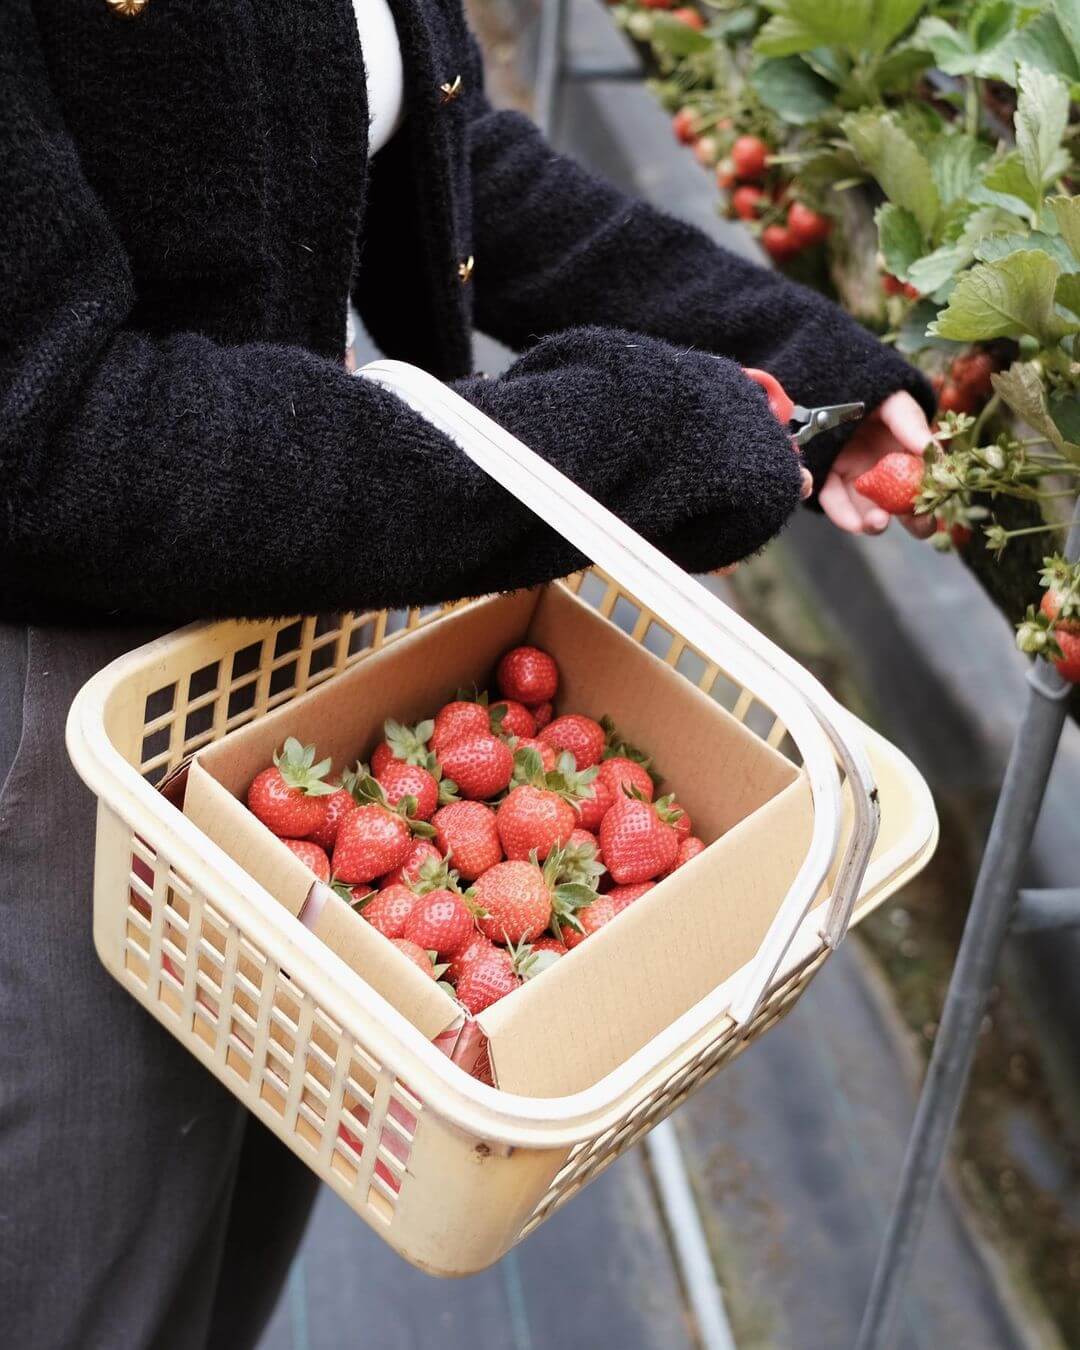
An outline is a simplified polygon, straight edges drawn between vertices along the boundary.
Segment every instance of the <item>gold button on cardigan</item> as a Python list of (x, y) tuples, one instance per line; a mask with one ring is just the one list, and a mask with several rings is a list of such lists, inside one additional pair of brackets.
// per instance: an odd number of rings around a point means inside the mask
[(113, 13), (125, 17), (135, 17), (141, 14), (148, 4), (150, 0), (105, 0)]

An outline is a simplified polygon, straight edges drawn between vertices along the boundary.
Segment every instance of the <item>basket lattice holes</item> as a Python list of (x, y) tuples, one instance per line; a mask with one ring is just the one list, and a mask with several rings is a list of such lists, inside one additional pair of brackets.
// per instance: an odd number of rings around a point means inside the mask
[[(421, 1102), (322, 1011), (291, 977), (251, 943), (138, 837), (133, 835), (129, 902), (126, 915), (125, 972), (145, 1001), (153, 1001), (202, 1042), (208, 1056), (223, 1055), (226, 1067), (243, 1083), (257, 1085), (260, 1101), (277, 1128), (287, 1128), (352, 1188), (367, 1183), (366, 1206), (385, 1223), (391, 1221), (422, 1112)], [(374, 1145), (372, 1164), (365, 1167), (365, 1152)]]

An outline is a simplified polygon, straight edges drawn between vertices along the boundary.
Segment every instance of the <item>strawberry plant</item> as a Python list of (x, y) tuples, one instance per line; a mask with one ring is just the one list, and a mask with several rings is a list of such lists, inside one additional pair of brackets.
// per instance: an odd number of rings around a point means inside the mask
[[(662, 10), (627, 0), (612, 13), (649, 55), (655, 93), (674, 116), (677, 139), (693, 148), (707, 136), (724, 211), (746, 222), (779, 267), (828, 291), (928, 374), (938, 391), (941, 419), (920, 483), (917, 462), (887, 467), (865, 491), (892, 510), (902, 496), (937, 519), (936, 546), (961, 552), (992, 597), (1017, 620), (1035, 597), (1039, 567), (1071, 517), (1080, 465), (1080, 203), (1074, 194), (1080, 77), (1080, 14), (1074, 0), (1028, 6), (993, 0), (962, 7), (951, 0), (850, 0), (824, 6), (811, 0), (702, 1), (705, 29), (690, 31)], [(1027, 625), (1020, 645), (1055, 660), (1055, 646), (1040, 646)]]

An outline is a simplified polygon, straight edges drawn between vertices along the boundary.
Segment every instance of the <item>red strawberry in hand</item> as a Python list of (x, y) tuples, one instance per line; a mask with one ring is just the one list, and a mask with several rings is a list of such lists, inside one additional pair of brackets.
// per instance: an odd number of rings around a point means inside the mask
[(496, 682), (502, 696), (530, 707), (554, 700), (558, 688), (559, 676), (558, 668), (554, 660), (547, 652), (532, 646), (521, 646), (509, 650), (501, 659), (496, 670)]
[(573, 754), (577, 770), (582, 771), (600, 763), (607, 737), (602, 726), (591, 718), (578, 714), (568, 714), (555, 719), (540, 732), (538, 739), (552, 746), (558, 752), (566, 751)]
[(536, 734), (536, 723), (532, 712), (521, 703), (511, 700), (502, 700), (491, 705), (490, 710), (491, 729), (501, 736), (511, 736), (521, 738), (533, 738)]
[(323, 824), (327, 810), (327, 798), (337, 790), (323, 780), (331, 765), (329, 758), (316, 763), (314, 746), (303, 746), (293, 737), (286, 740), (283, 751), (274, 753), (274, 765), (260, 772), (252, 782), (247, 795), (247, 806), (258, 818), (280, 837), (299, 838), (312, 834)]
[(921, 490), (925, 465), (922, 457), (903, 451), (893, 451), (883, 456), (872, 468), (855, 479), (854, 486), (858, 492), (892, 515), (911, 514)]
[(418, 897), (405, 922), (403, 935), (426, 950), (437, 952), (440, 957), (452, 957), (467, 946), (476, 930), (473, 912), (461, 895), (443, 887)]
[(669, 814), (662, 803), (653, 804), (637, 798), (624, 796), (617, 800), (605, 817), (600, 829), (600, 838), (605, 864), (617, 886), (655, 879), (660, 873), (670, 870), (677, 858), (679, 837), (668, 818)]
[(325, 850), (318, 845), (310, 841), (291, 839), (281, 840), (290, 851), (314, 873), (318, 880), (327, 884), (330, 880), (330, 862)]
[(407, 886), (401, 883), (395, 883), (358, 902), (358, 907), (363, 917), (375, 928), (389, 938), (399, 938), (404, 936), (405, 924), (417, 900), (416, 894)]
[(432, 823), (436, 831), (436, 840), (443, 853), (449, 854), (454, 867), (465, 880), (473, 880), (502, 860), (503, 854), (496, 822), (496, 815), (490, 808), (480, 802), (462, 801), (449, 804), (435, 813)]
[(505, 742), (490, 732), (485, 731), (457, 738), (442, 751), (440, 761), (443, 771), (452, 779), (461, 795), (467, 799), (483, 800), (495, 797), (507, 787), (514, 770), (514, 753)]

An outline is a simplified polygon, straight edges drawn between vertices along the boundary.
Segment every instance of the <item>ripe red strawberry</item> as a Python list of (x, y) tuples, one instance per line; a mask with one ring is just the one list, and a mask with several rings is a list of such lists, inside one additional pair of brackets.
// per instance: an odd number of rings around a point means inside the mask
[(681, 838), (675, 862), (669, 871), (662, 873), (658, 880), (669, 875), (694, 857), (698, 856), (706, 847), (704, 841), (694, 835), (687, 835)]
[(614, 756), (601, 761), (598, 773), (598, 779), (606, 784), (611, 791), (613, 799), (618, 796), (625, 795), (624, 788), (631, 788), (646, 800), (652, 801), (654, 796), (654, 784), (645, 766), (631, 759), (621, 756)]
[(736, 176), (730, 157), (724, 157), (716, 167), (716, 182), (721, 191), (730, 191), (736, 184)]
[(415, 801), (415, 808), (412, 813), (416, 819), (428, 822), (439, 804), (439, 783), (427, 769), (416, 764), (410, 764), (393, 758), (376, 778), (383, 788), (388, 806), (396, 807), (409, 796)]
[(885, 294), (891, 296), (902, 295), (909, 299), (918, 299), (920, 295), (918, 289), (909, 283), (904, 283), (894, 276), (887, 273), (882, 277), (882, 286)]
[(586, 794), (577, 804), (579, 824), (583, 830), (593, 833), (598, 830), (605, 814), (614, 802), (614, 794), (607, 782), (597, 776), (585, 789)]
[(506, 743), (491, 732), (486, 730), (455, 739), (441, 752), (440, 761), (444, 772), (452, 779), (461, 795), (468, 799), (483, 800), (495, 797), (507, 787), (514, 769), (514, 753)]
[(552, 916), (552, 907), (548, 884), (540, 867), (527, 861), (507, 861), (498, 864), (483, 874), (472, 889), (473, 900), (479, 911), (477, 925), (482, 933), (492, 940), (507, 943), (517, 943), (537, 937), (548, 927)]
[(370, 881), (402, 865), (410, 853), (412, 842), (409, 825), (404, 817), (380, 805), (372, 804), (358, 807), (341, 822), (333, 855), (333, 873), (341, 880), (350, 884)]
[(487, 953), (499, 950), (491, 940), (474, 928), (471, 938), (455, 955), (450, 958), (446, 975), (451, 982), (456, 984), (464, 971), (465, 967)]
[(550, 936), (544, 936), (534, 940), (529, 944), (533, 953), (549, 952), (559, 956), (565, 955), (568, 949), (564, 943)]
[(291, 839), (281, 840), (291, 852), (314, 873), (318, 880), (328, 883), (330, 879), (330, 862), (325, 850), (318, 845), (310, 841)]
[(395, 883), (372, 894), (371, 898), (361, 902), (358, 907), (363, 917), (388, 938), (399, 938), (405, 935), (405, 924), (417, 900), (416, 894), (407, 886), (401, 883)]
[(780, 263), (789, 259), (801, 251), (801, 244), (785, 224), (775, 222), (765, 226), (761, 233), (760, 242), (773, 261)]
[(706, 25), (703, 15), (697, 10), (688, 6), (671, 10), (671, 18), (684, 25), (699, 31), (704, 29)]
[(499, 806), (496, 815), (498, 835), (507, 858), (515, 860), (527, 859), (533, 851), (542, 862), (553, 848), (563, 846), (578, 823), (575, 809), (557, 792), (525, 783), (512, 789)]
[(358, 804), (346, 787), (340, 787), (324, 800), (326, 804), (324, 818), (317, 829), (309, 833), (308, 838), (328, 852), (333, 849), (340, 821)]
[(830, 218), (819, 213), (796, 199), (791, 205), (788, 214), (788, 230), (803, 247), (812, 246), (823, 241), (830, 232), (832, 224)]
[[(1055, 624), (1054, 633), (1057, 638), (1063, 633), (1080, 633), (1080, 599), (1074, 603), (1057, 587), (1053, 585), (1045, 591), (1040, 603), (1040, 610)], [(1065, 617), (1062, 617), (1063, 609), (1063, 599), (1065, 603)]]
[(692, 832), (692, 824), (690, 816), (684, 807), (675, 799), (674, 795), (670, 794), (658, 800), (656, 804), (661, 813), (661, 817), (669, 823), (682, 840), (690, 836)]
[(518, 751), (528, 749), (535, 751), (540, 757), (544, 772), (550, 772), (554, 770), (556, 765), (556, 752), (552, 746), (535, 738), (522, 737), (517, 739), (514, 747), (515, 756)]
[(607, 894), (606, 899), (611, 902), (616, 913), (620, 913), (643, 895), (655, 887), (656, 881), (647, 881), (642, 883), (613, 887)]
[(762, 188), (753, 185), (743, 184), (734, 189), (731, 199), (732, 207), (736, 216), (743, 220), (753, 220), (765, 210), (769, 203), (769, 198)]
[(503, 655), (497, 667), (496, 680), (501, 695), (530, 707), (553, 700), (558, 689), (559, 673), (555, 661), (547, 652), (532, 646), (521, 646), (512, 649)]
[(384, 724), (384, 739), (376, 748), (371, 757), (371, 771), (377, 778), (388, 764), (395, 759), (408, 763), (425, 766), (429, 752), (428, 743), (433, 733), (434, 724), (430, 719), (411, 727), (389, 718)]
[(303, 746), (293, 737), (285, 741), (283, 751), (274, 753), (273, 765), (257, 774), (248, 789), (247, 804), (252, 812), (278, 836), (290, 838), (302, 838), (316, 831), (324, 822), (327, 810), (327, 798), (337, 790), (323, 780), (331, 765), (329, 758), (316, 763), (314, 746)]
[(418, 897), (405, 923), (404, 936), (426, 950), (437, 952), (440, 957), (452, 957), (467, 946), (476, 929), (473, 913), (462, 896), (448, 889), (441, 888)]
[(740, 180), (751, 180), (759, 178), (764, 175), (769, 148), (761, 138), (753, 135), (742, 135), (736, 139), (731, 148), (731, 162), (736, 177)]
[(531, 710), (533, 714), (537, 733), (545, 728), (552, 720), (554, 713), (553, 705), (549, 700), (538, 705), (534, 706)]
[(693, 109), (688, 107), (683, 107), (676, 112), (672, 119), (672, 129), (677, 140), (681, 143), (687, 145), (691, 144), (696, 137), (697, 115)]
[(1055, 668), (1064, 679), (1072, 683), (1080, 683), (1080, 635), (1057, 626), (1054, 630), (1054, 636), (1062, 653), (1061, 658), (1053, 661)]
[(653, 879), (661, 873), (670, 870), (677, 857), (679, 837), (670, 823), (663, 819), (660, 805), (625, 796), (616, 801), (605, 817), (600, 829), (600, 839), (605, 863), (616, 885), (630, 884)]
[(938, 413), (950, 412), (972, 414), (978, 410), (980, 403), (979, 397), (966, 387), (958, 384), (951, 380), (947, 380), (942, 383), (938, 396)]
[(491, 705), (490, 716), (492, 730), (500, 735), (521, 738), (533, 738), (536, 734), (536, 723), (532, 712), (521, 703), (511, 700), (502, 700)]
[(432, 979), (436, 979), (436, 971), (431, 957), (427, 951), (412, 941), (403, 938), (391, 939), (394, 946), (421, 971)]
[(437, 847), (428, 839), (420, 838), (413, 841), (408, 856), (403, 864), (379, 879), (378, 884), (380, 890), (399, 882), (408, 884), (417, 881), (423, 864), (430, 859), (437, 863), (442, 862), (442, 855)]
[(609, 894), (600, 897), (590, 905), (580, 911), (578, 916), (581, 927), (581, 932), (568, 927), (563, 930), (563, 939), (568, 949), (573, 949), (599, 929), (616, 917), (618, 912)]
[(558, 752), (567, 751), (574, 755), (576, 767), (580, 772), (600, 763), (607, 737), (602, 726), (591, 718), (578, 714), (568, 714), (555, 719), (539, 733), (539, 739), (553, 747)]
[(448, 854), (455, 868), (463, 879), (472, 881), (502, 860), (503, 853), (496, 822), (495, 812), (480, 802), (460, 801), (440, 808), (433, 818), (437, 843), (444, 854)]
[(475, 702), (456, 700), (443, 706), (436, 715), (430, 744), (432, 750), (440, 760), (450, 744), (468, 734), (489, 733), (489, 712), (485, 705)]
[(522, 981), (514, 968), (514, 962), (510, 955), (502, 949), (496, 947), (467, 964), (458, 979), (456, 989), (457, 998), (471, 1014), (476, 1015), (519, 987)]
[(952, 360), (950, 367), (950, 373), (957, 386), (968, 393), (977, 403), (990, 397), (993, 391), (992, 378), (995, 368), (994, 360), (988, 352), (980, 349), (972, 349)]
[(872, 468), (855, 479), (854, 488), (890, 514), (908, 514), (912, 511), (922, 487), (924, 464), (922, 457), (902, 451), (886, 453)]

